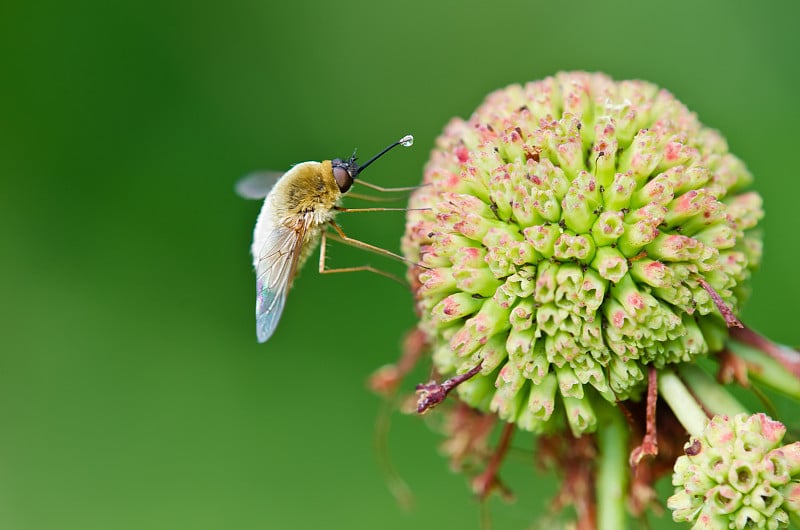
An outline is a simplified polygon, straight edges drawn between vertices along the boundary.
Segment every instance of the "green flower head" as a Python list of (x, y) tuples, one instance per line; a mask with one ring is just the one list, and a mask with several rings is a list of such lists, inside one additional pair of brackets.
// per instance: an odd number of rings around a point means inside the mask
[(480, 366), (478, 374), (456, 387), (461, 400), (530, 431), (552, 431), (568, 426), (575, 435), (595, 430), (597, 421), (591, 402), (597, 396), (612, 402), (639, 395), (648, 367), (691, 361), (696, 356), (720, 350), (746, 292), (745, 282), (761, 257), (761, 243), (753, 231), (762, 214), (759, 194), (745, 191), (752, 176), (718, 133), (703, 126), (689, 110), (666, 91), (644, 81), (614, 81), (604, 75), (574, 72), (523, 85), (513, 85), (490, 94), (469, 120), (453, 119), (438, 140), (425, 171), (424, 185), (412, 194), (409, 214), (402, 247), (406, 258), (420, 265), (410, 269), (422, 330), (432, 348), (434, 365), (442, 375), (464, 374)]
[(674, 467), (673, 484), (676, 488), (673, 496), (667, 500), (675, 521), (693, 523), (693, 529), (743, 529), (760, 528), (773, 530), (788, 527), (791, 513), (794, 517), (800, 516), (800, 442), (780, 445), (786, 430), (784, 426), (763, 414), (749, 416), (742, 414), (732, 418), (717, 416), (712, 419), (700, 437), (691, 439), (685, 447), (686, 455), (678, 458)]

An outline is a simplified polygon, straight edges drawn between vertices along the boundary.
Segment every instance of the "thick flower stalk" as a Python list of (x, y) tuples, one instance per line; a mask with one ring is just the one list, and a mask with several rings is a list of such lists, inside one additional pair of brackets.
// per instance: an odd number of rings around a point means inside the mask
[(772, 529), (787, 528), (791, 519), (800, 524), (800, 442), (781, 445), (786, 431), (784, 426), (763, 414), (748, 416), (744, 414), (733, 417), (715, 416), (701, 432), (685, 445), (685, 455), (677, 458), (673, 479), (675, 494), (667, 500), (674, 520), (693, 523), (692, 529), (744, 530), (754, 528)]
[[(508, 87), (490, 94), (469, 120), (453, 119), (439, 140), (424, 173), (424, 185), (412, 194), (409, 216), (402, 251), (416, 266), (410, 270), (422, 331), (431, 349), (435, 370), (459, 384), (451, 384), (461, 401), (528, 431), (572, 433), (576, 436), (596, 431), (603, 400), (611, 403), (641, 396), (650, 369), (691, 362), (698, 356), (721, 350), (747, 291), (746, 282), (761, 256), (761, 242), (754, 230), (762, 215), (760, 195), (747, 189), (752, 176), (717, 132), (706, 127), (670, 93), (643, 81), (616, 82), (601, 74), (563, 73), (541, 81)], [(422, 403), (438, 403), (431, 386), (421, 385)]]

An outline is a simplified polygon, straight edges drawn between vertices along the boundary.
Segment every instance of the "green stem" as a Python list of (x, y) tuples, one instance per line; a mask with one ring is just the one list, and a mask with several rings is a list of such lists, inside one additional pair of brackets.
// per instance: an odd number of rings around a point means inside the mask
[(603, 405), (601, 412), (602, 425), (597, 432), (600, 457), (596, 485), (597, 515), (597, 530), (624, 530), (627, 526), (625, 506), (625, 493), (627, 489), (628, 469), (627, 457), (628, 453), (628, 427), (618, 408), (613, 406)]
[(658, 384), (659, 394), (668, 404), (679, 421), (691, 436), (700, 437), (708, 421), (707, 415), (677, 375), (667, 370), (659, 371)]
[(800, 380), (773, 358), (756, 348), (735, 340), (730, 340), (727, 345), (732, 352), (748, 364), (748, 375), (754, 379), (778, 391), (796, 399), (800, 399)]
[(713, 414), (725, 415), (732, 417), (738, 414), (752, 414), (740, 403), (721, 385), (716, 382), (710, 375), (697, 365), (684, 363), (678, 369), (681, 376), (691, 391), (702, 403), (705, 408)]

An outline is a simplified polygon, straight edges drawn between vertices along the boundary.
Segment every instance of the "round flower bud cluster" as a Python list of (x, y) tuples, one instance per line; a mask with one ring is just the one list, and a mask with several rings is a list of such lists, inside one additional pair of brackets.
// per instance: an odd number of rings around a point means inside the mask
[(763, 414), (749, 416), (742, 414), (732, 418), (717, 416), (712, 419), (700, 437), (691, 439), (685, 446), (686, 455), (678, 458), (674, 467), (673, 484), (676, 488), (674, 495), (667, 500), (675, 521), (693, 523), (693, 529), (733, 529), (742, 530), (752, 528), (774, 529), (787, 528), (791, 517), (800, 517), (800, 442), (780, 446), (786, 427)]
[(407, 258), (421, 265), (410, 269), (423, 331), (433, 348), (433, 362), (441, 375), (462, 374), (480, 365), (480, 373), (456, 388), (462, 401), (530, 431), (559, 429), (566, 421), (575, 435), (596, 429), (596, 416), (589, 397), (600, 396), (612, 402), (639, 394), (648, 366), (692, 361), (692, 357), (721, 349), (728, 332), (720, 308), (735, 314), (745, 293), (743, 283), (760, 260), (761, 242), (752, 230), (762, 215), (760, 195), (744, 191), (752, 176), (718, 133), (701, 125), (695, 115), (666, 91), (642, 81), (616, 82), (601, 74), (563, 73), (546, 80), (508, 87), (490, 94), (469, 120), (452, 120), (438, 141), (425, 171), (424, 184), (411, 197), (409, 214), (402, 248)]

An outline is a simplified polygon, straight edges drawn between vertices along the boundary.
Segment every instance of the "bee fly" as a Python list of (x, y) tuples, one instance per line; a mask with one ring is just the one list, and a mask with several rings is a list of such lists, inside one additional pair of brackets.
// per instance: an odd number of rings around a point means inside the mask
[[(380, 191), (403, 191), (415, 188), (382, 188), (357, 178), (360, 173), (373, 162), (398, 145), (408, 147), (413, 144), (413, 136), (407, 135), (387, 147), (362, 165), (357, 164), (355, 154), (346, 160), (339, 159), (301, 162), (285, 173), (261, 172), (244, 177), (236, 186), (237, 191), (243, 198), (265, 199), (256, 223), (251, 250), (257, 277), (256, 328), (258, 341), (263, 343), (271, 337), (281, 316), (288, 292), (296, 273), (321, 241), (319, 273), (369, 271), (394, 278), (394, 276), (369, 266), (334, 269), (325, 269), (324, 263), (327, 237), (370, 251), (404, 261), (403, 257), (389, 251), (348, 237), (334, 221), (335, 213), (396, 210), (405, 211), (405, 208), (370, 208), (350, 209), (339, 206), (340, 200), (355, 183)], [(327, 234), (328, 224), (337, 234)]]

